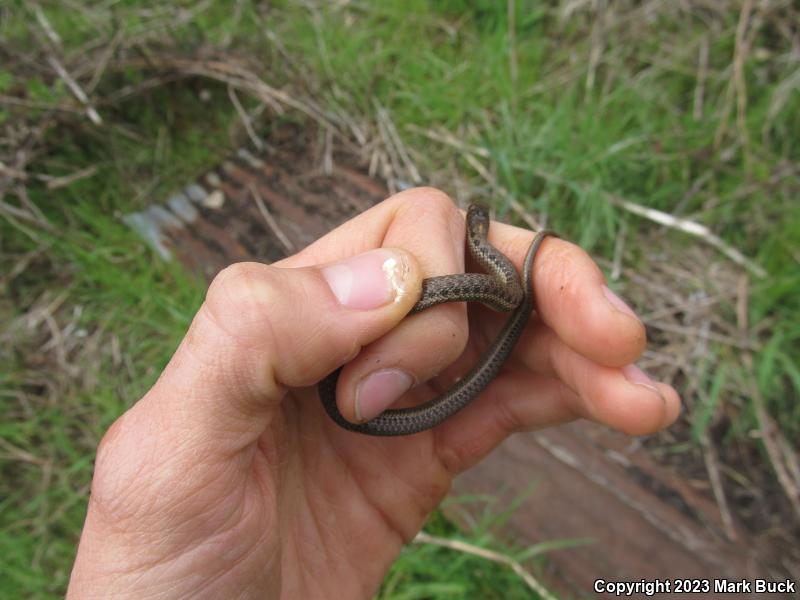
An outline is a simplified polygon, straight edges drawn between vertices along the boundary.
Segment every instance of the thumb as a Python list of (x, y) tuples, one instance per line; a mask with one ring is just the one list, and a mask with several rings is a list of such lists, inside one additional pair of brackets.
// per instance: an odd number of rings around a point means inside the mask
[(156, 385), (140, 403), (157, 405), (160, 425), (169, 424), (207, 440), (216, 439), (233, 451), (254, 441), (274, 418), (286, 388), (309, 386), (355, 356), (362, 347), (389, 331), (404, 317), (420, 296), (421, 271), (415, 257), (399, 249), (379, 248), (333, 264), (306, 268), (282, 268), (254, 263), (241, 263), (227, 268), (216, 277), (187, 334)]

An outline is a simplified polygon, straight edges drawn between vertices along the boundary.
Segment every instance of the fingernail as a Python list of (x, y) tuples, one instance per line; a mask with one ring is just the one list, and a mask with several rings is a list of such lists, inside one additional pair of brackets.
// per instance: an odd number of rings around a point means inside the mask
[(365, 422), (374, 418), (384, 411), (413, 385), (413, 378), (403, 371), (396, 369), (387, 369), (372, 373), (357, 385), (355, 408), (356, 419), (360, 422)]
[(406, 292), (405, 284), (409, 271), (409, 266), (404, 256), (387, 249), (376, 249), (325, 267), (320, 270), (340, 304), (352, 309), (365, 310), (377, 308), (402, 297)]
[(615, 310), (631, 316), (638, 320), (639, 319), (635, 312), (618, 296), (607, 286), (603, 284), (602, 291), (606, 298)]
[(634, 364), (630, 364), (623, 367), (621, 370), (625, 378), (631, 383), (645, 387), (656, 393), (660, 398), (664, 399), (660, 391), (653, 381), (641, 368)]

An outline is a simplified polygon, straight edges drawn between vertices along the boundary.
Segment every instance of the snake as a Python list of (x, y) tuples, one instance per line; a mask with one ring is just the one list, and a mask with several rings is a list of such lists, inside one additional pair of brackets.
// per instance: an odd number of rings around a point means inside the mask
[(533, 270), (534, 258), (545, 237), (555, 235), (552, 231), (542, 230), (534, 237), (523, 262), (521, 280), (510, 260), (488, 242), (489, 212), (484, 204), (474, 203), (469, 206), (466, 215), (466, 234), (469, 254), (488, 273), (465, 273), (430, 277), (423, 280), (420, 298), (408, 313), (415, 314), (442, 303), (468, 301), (479, 302), (496, 311), (512, 312), (497, 337), (482, 354), (474, 366), (449, 389), (437, 397), (418, 406), (387, 410), (369, 421), (356, 424), (345, 419), (338, 409), (336, 401), (336, 387), (342, 367), (338, 368), (318, 383), (318, 392), (322, 405), (332, 420), (342, 428), (357, 433), (375, 436), (401, 436), (415, 434), (435, 427), (471, 403), (497, 375), (521, 336), (534, 308)]

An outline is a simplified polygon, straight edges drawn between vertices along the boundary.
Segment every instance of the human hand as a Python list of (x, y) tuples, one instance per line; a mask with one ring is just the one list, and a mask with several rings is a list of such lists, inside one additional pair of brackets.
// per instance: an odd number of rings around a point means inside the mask
[[(248, 263), (231, 266), (217, 276), (181, 345), (153, 388), (111, 427), (99, 447), (88, 513), (69, 589), (69, 597), (343, 597), (368, 597), (376, 591), (392, 561), (447, 491), (454, 476), (482, 458), (513, 431), (537, 429), (583, 416), (635, 435), (651, 432), (670, 424), (679, 412), (679, 398), (670, 386), (653, 382), (632, 364), (645, 348), (644, 327), (626, 305), (607, 291), (601, 271), (579, 247), (551, 237), (544, 242), (533, 265), (537, 311), (505, 369), (472, 404), (432, 431), (401, 438), (371, 438), (340, 429), (324, 412), (313, 385), (339, 365), (350, 361), (340, 375), (337, 398), (343, 416), (356, 420), (356, 388), (370, 373), (378, 376), (359, 385), (359, 415), (367, 421), (415, 382), (428, 382), (403, 395), (404, 406), (447, 389), (495, 336), (506, 316), (472, 305), (469, 330), (464, 304), (443, 305), (403, 319), (417, 299), (422, 277), (464, 271), (464, 218), (443, 193), (423, 187), (398, 194), (338, 228), (298, 254), (272, 266)], [(488, 239), (519, 268), (534, 233), (492, 222)]]

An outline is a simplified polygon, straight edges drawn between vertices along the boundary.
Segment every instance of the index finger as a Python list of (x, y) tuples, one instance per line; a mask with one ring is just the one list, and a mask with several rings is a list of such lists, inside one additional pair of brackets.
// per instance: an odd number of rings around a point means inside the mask
[[(562, 239), (553, 237), (545, 240), (538, 252), (533, 265), (533, 281), (536, 309), (541, 320), (557, 334), (570, 348), (601, 365), (620, 367), (634, 362), (643, 352), (646, 342), (645, 328), (632, 309), (608, 288), (604, 275), (592, 258), (581, 247)], [(489, 241), (512, 261), (517, 269), (521, 269), (525, 255), (534, 237), (531, 231), (493, 221), (489, 230)], [(490, 317), (485, 325), (492, 326), (489, 322), (496, 320)], [(505, 317), (501, 315), (496, 318), (502, 321)]]

